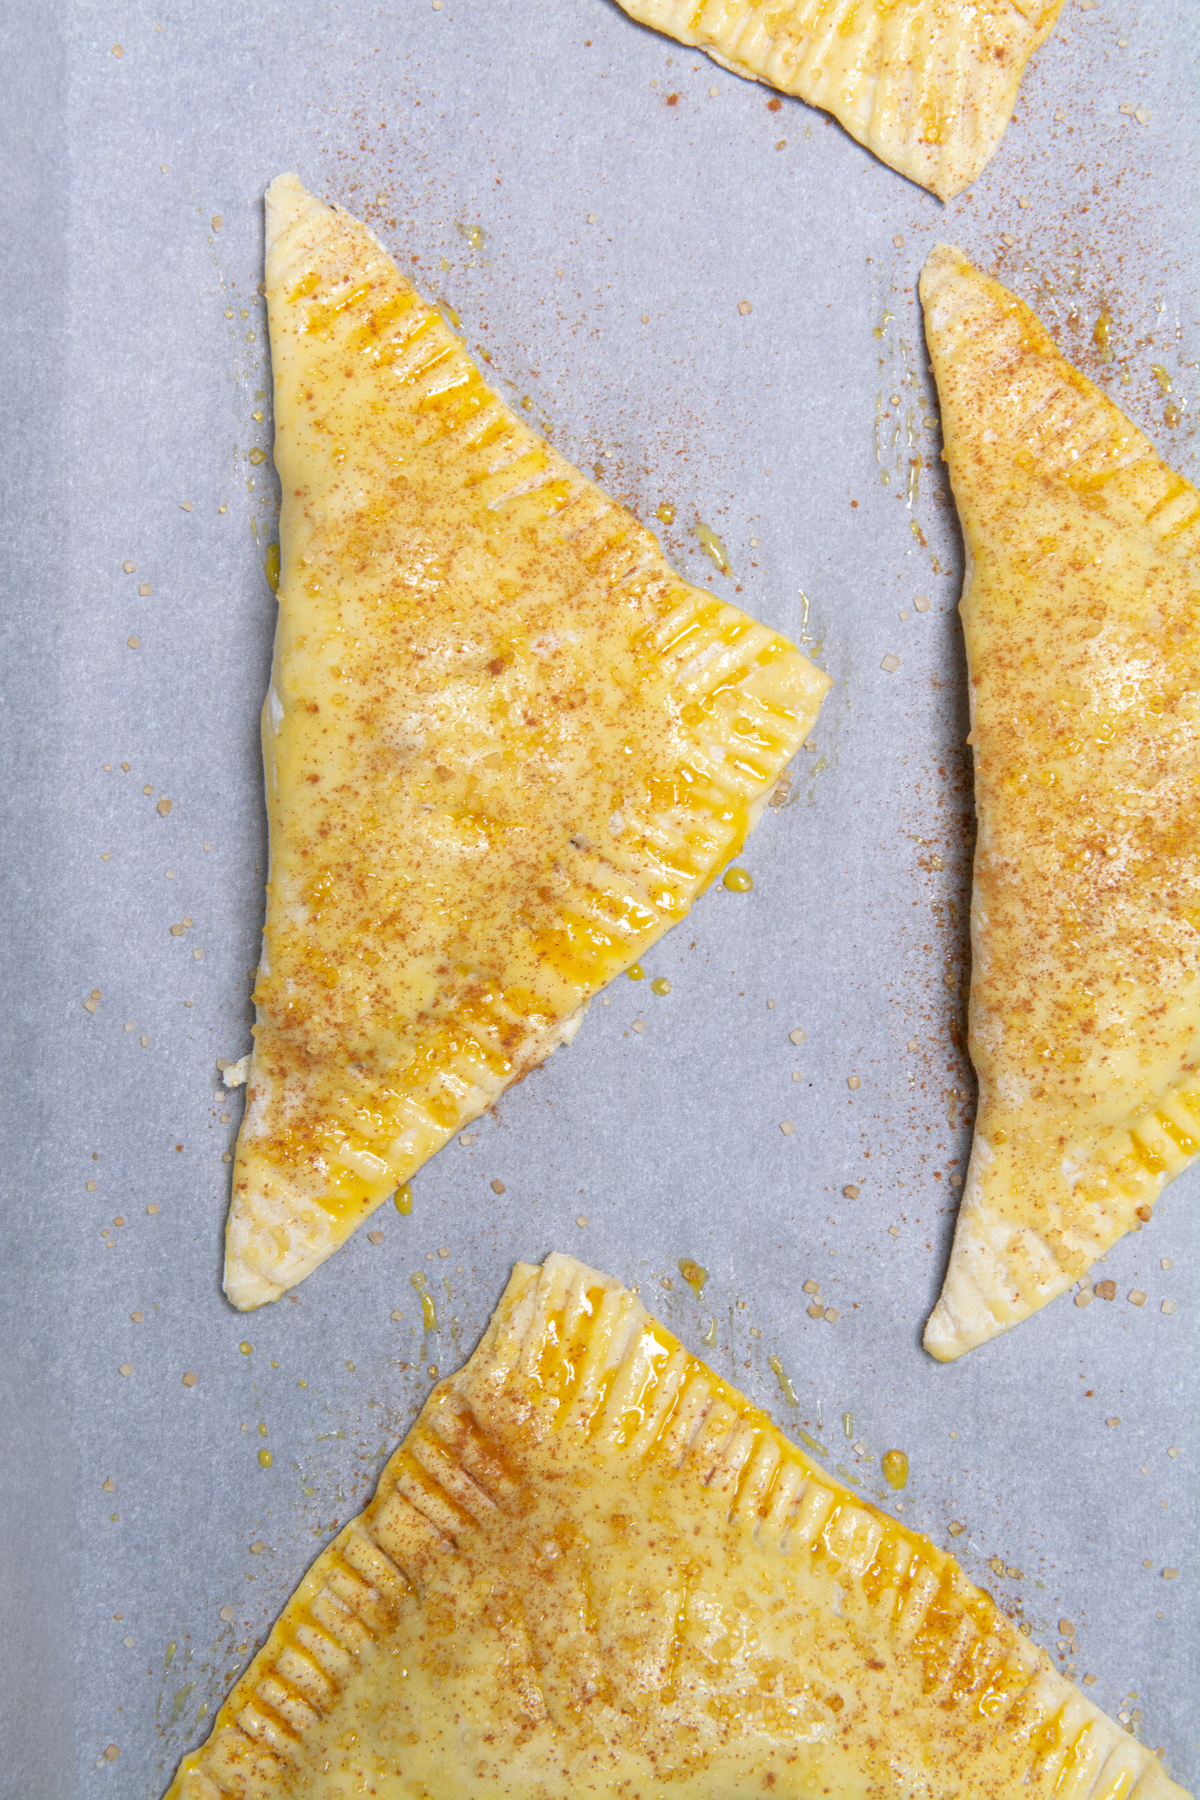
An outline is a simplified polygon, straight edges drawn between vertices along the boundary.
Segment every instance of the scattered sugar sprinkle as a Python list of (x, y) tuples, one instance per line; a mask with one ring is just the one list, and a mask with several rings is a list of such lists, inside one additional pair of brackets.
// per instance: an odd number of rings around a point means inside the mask
[(882, 658), (880, 666), (883, 671), (890, 673), (897, 671), (901, 665), (901, 659), (893, 653), (889, 653)]
[(586, 1215), (582, 1213), (576, 1217), (576, 1224), (580, 1229), (588, 1227), (589, 1220)]
[(1164, 1567), (1162, 1571), (1162, 1578), (1166, 1580), (1174, 1580), (1178, 1578), (1180, 1573), (1180, 1569), (1173, 1567)]
[(197, 1383), (197, 1375), (193, 1372), (186, 1372), (182, 1377), (182, 1385), (188, 1388), (194, 1388)]
[(127, 1362), (119, 1365), (118, 1372), (122, 1377), (127, 1377), (133, 1373), (133, 1365)]
[(448, 1259), (450, 1253), (450, 1249), (447, 1245), (439, 1248), (437, 1254), (440, 1259)]
[(506, 1192), (506, 1187), (502, 1180), (495, 1178), (489, 1183), (494, 1194), (501, 1195)]
[(1105, 1423), (1108, 1428), (1117, 1428), (1121, 1422), (1119, 1415), (1106, 1419)]
[(750, 301), (744, 300), (738, 303), (738, 311), (740, 315), (747, 316), (751, 314), (753, 309)]
[(860, 1194), (860, 1188), (856, 1185), (852, 1184), (848, 1184), (843, 1187), (843, 1196), (852, 1199), (857, 1199)]
[(802, 1028), (797, 1027), (789, 1033), (789, 1041), (794, 1045), (799, 1045), (806, 1041), (806, 1034)]
[(785, 1121), (780, 1124), (780, 1129), (783, 1134), (787, 1136), (794, 1135), (795, 1127), (793, 1121)]
[(1172, 1300), (1163, 1300), (1161, 1307), (1162, 1314), (1170, 1315), (1174, 1314), (1176, 1310), (1176, 1302)]
[(839, 1310), (829, 1307), (824, 1310), (823, 1316), (825, 1321), (831, 1323), (835, 1323), (840, 1318)]
[(384, 1235), (382, 1231), (372, 1231), (367, 1234), (369, 1242), (377, 1246), (382, 1244), (384, 1240)]
[(852, 1075), (847, 1078), (847, 1085), (850, 1090), (859, 1090), (861, 1086), (861, 1079), (856, 1075)]
[(1145, 1293), (1135, 1288), (1131, 1290), (1128, 1296), (1129, 1303), (1142, 1308), (1146, 1303), (1147, 1297)]

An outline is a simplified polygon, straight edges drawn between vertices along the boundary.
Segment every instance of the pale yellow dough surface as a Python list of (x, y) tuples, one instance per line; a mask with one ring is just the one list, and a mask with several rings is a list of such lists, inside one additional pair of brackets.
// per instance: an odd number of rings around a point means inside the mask
[(967, 186), (990, 160), (1012, 115), (1021, 78), (1029, 58), (1048, 37), (1065, 0), (619, 0), (626, 13), (689, 46), (697, 46), (735, 74), (760, 80), (833, 114), (848, 132), (886, 163), (946, 201)]
[(384, 1800), (730, 1800), (767, 1794), (786, 1800), (1186, 1800), (1152, 1755), (1069, 1684), (941, 1550), (833, 1482), (736, 1391), (687, 1352), (620, 1284), (557, 1254), (540, 1269), (518, 1265), (480, 1346), (462, 1371), (437, 1385), (366, 1509), (316, 1561), (217, 1717), (210, 1740), (183, 1763), (167, 1800), (341, 1800), (358, 1795)]
[(744, 839), (814, 721), (829, 680), (781, 636), (673, 572), (652, 534), (560, 456), (489, 389), (438, 309), (424, 302), (363, 225), (282, 176), (267, 193), (267, 292), (275, 389), (275, 457), (282, 485), (280, 610), (271, 683), (263, 715), (271, 864), (247, 1111), (238, 1142), (226, 1243), (225, 1292), (242, 1309), (273, 1299), (309, 1273), (436, 1150), (575, 1031), (590, 997), (679, 920)]
[(1200, 499), (1111, 401), (1068, 364), (1025, 303), (944, 246), (929, 257), (920, 286), (942, 413), (946, 457), (965, 539), (968, 571), (962, 601), (969, 674), (978, 825), (971, 921), (970, 1051), (980, 1082), (974, 1141), (945, 1287), (924, 1335), (928, 1350), (946, 1360), (1005, 1330), (1069, 1288), (1118, 1237), (1148, 1221), (1161, 1187), (1200, 1151)]

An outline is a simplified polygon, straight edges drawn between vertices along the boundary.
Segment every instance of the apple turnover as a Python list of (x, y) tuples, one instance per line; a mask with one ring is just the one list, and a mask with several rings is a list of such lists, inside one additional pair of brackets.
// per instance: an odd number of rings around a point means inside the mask
[(1009, 1328), (1073, 1285), (1123, 1234), (1146, 1223), (1162, 1187), (1200, 1151), (1200, 498), (1105, 395), (1069, 364), (1025, 303), (944, 245), (931, 254), (920, 282), (926, 329), (942, 410), (945, 452), (967, 552), (963, 597), (978, 827), (971, 914), (970, 1052), (980, 1081), (973, 1145), (945, 1286), (925, 1331), (926, 1348), (945, 1361)]
[(329, 1800), (361, 1794), (384, 1800), (634, 1800), (828, 1796), (838, 1800), (1187, 1800), (1147, 1749), (1090, 1703), (963, 1573), (951, 1556), (834, 1482), (744, 1397), (688, 1353), (620, 1284), (559, 1254), (539, 1268), (519, 1264), (479, 1346), (463, 1370), (437, 1384), (366, 1508), (317, 1559), (218, 1714), (208, 1741), (184, 1760), (167, 1800)]
[(854, 138), (899, 172), (948, 201), (973, 181), (993, 155), (1010, 119), (1025, 66), (1052, 31), (1064, 0), (783, 0), (619, 0), (625, 11), (641, 22), (707, 54), (735, 74), (756, 79), (831, 113)]
[(551, 448), (488, 387), (440, 311), (421, 298), (362, 224), (283, 175), (267, 192), (267, 292), (275, 389), (275, 458), (282, 485), (279, 615), (271, 682), (262, 717), (271, 858), (253, 1054), (226, 1235), (225, 1293), (242, 1310), (274, 1299), (309, 1273), (438, 1148), (576, 1031), (590, 997), (677, 923), (753, 828), (779, 776), (810, 730), (830, 680), (783, 637), (674, 573), (652, 534)]

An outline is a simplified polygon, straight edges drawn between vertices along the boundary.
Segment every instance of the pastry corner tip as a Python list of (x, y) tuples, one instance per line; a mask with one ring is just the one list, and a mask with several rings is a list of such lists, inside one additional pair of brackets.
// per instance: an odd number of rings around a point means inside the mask
[(266, 217), (266, 238), (268, 251), (274, 245), (282, 234), (312, 209), (321, 205), (294, 172), (285, 172), (277, 176), (266, 189), (264, 197)]
[(967, 259), (960, 247), (940, 240), (928, 254), (922, 268), (919, 280), (920, 295), (923, 302), (927, 303), (932, 294), (947, 280), (969, 266)]
[(285, 1286), (271, 1281), (252, 1270), (241, 1258), (227, 1256), (224, 1269), (223, 1290), (228, 1300), (238, 1311), (248, 1312), (277, 1299), (286, 1291)]
[(926, 1324), (923, 1339), (923, 1347), (934, 1359), (944, 1363), (954, 1361), (972, 1347), (955, 1324), (944, 1300), (939, 1300)]
[(304, 200), (311, 198), (300, 179), (294, 172), (284, 172), (275, 177), (266, 188), (264, 197), (269, 212), (286, 212), (290, 209), (297, 210)]

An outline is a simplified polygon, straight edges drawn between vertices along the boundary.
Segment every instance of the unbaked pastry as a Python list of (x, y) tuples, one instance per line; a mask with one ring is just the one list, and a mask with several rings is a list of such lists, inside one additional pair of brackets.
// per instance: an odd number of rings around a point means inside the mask
[(931, 254), (920, 285), (941, 407), (945, 450), (968, 557), (962, 604), (968, 663), (978, 825), (971, 916), (970, 1052), (980, 1081), (974, 1140), (944, 1291), (926, 1327), (925, 1347), (947, 1360), (1013, 1326), (1078, 1281), (1105, 1250), (1149, 1220), (1160, 1189), (1200, 1151), (1200, 499), (1108, 398), (1068, 364), (1028, 306), (944, 245)]
[(590, 997), (676, 923), (741, 844), (813, 723), (830, 680), (785, 639), (671, 570), (652, 534), (549, 446), (487, 386), (439, 309), (421, 298), (362, 224), (283, 175), (267, 192), (267, 291), (275, 388), (275, 458), (282, 484), (280, 605), (272, 677), (262, 717), (271, 863), (247, 1111), (239, 1137), (226, 1239), (225, 1292), (243, 1310), (276, 1298), (319, 1264), (439, 1147), (575, 1032)]
[(892, 167), (947, 201), (973, 181), (993, 155), (1011, 116), (1025, 65), (1051, 31), (1065, 0), (740, 0), (619, 0), (626, 13), (689, 46), (698, 47), (735, 74), (760, 80), (833, 114), (847, 131)]
[(382, 1800), (650, 1800), (669, 1793), (676, 1800), (810, 1800), (1186, 1800), (1150, 1752), (1069, 1684), (943, 1551), (834, 1482), (744, 1397), (688, 1353), (620, 1284), (559, 1254), (540, 1268), (519, 1264), (480, 1345), (463, 1370), (437, 1384), (367, 1507), (317, 1559), (218, 1714), (208, 1743), (185, 1759), (167, 1800), (325, 1800), (367, 1794)]

